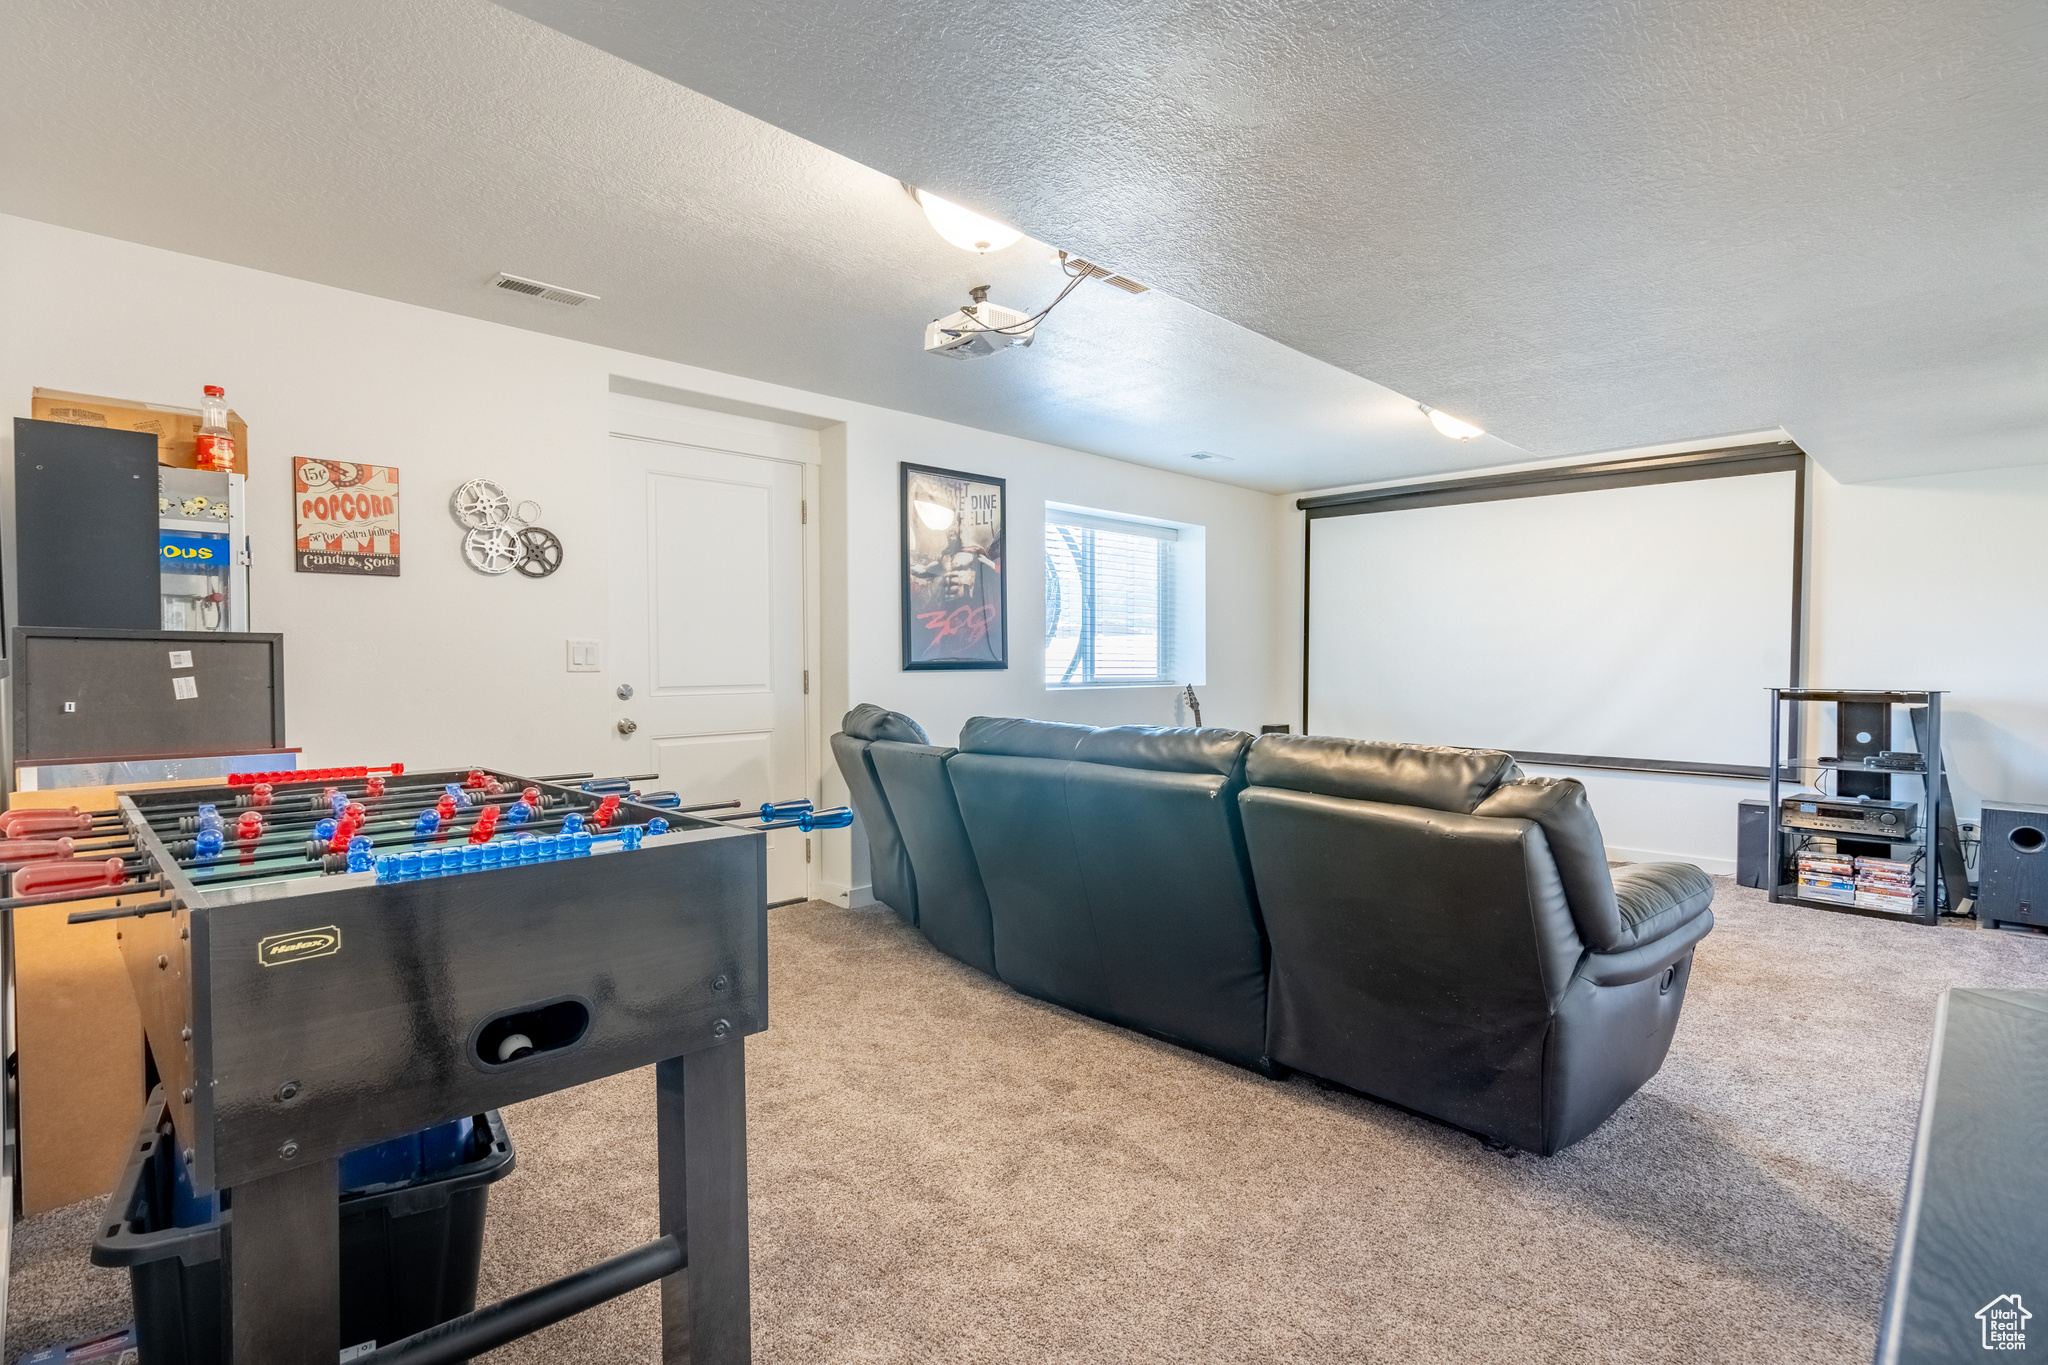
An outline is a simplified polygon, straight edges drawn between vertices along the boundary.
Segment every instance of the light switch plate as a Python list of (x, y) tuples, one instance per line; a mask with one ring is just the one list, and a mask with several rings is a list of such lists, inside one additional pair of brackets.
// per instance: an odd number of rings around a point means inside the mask
[(598, 641), (570, 639), (566, 641), (567, 647), (567, 670), (571, 672), (600, 672), (600, 650)]

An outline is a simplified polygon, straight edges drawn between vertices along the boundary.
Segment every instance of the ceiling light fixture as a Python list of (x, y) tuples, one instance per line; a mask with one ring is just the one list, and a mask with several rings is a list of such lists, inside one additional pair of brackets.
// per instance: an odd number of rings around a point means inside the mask
[(1427, 416), (1431, 423), (1440, 434), (1455, 440), (1469, 440), (1484, 434), (1483, 429), (1425, 405), (1418, 404), (1420, 411)]
[(949, 243), (964, 250), (981, 254), (1002, 250), (1022, 239), (1023, 233), (931, 193), (912, 187), (911, 192), (923, 209), (933, 228)]

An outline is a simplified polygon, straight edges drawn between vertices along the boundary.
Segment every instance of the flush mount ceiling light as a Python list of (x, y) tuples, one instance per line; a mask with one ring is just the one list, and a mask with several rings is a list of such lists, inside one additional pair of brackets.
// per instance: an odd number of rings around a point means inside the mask
[(967, 251), (984, 254), (1005, 249), (1023, 238), (1023, 233), (926, 191), (906, 186), (923, 209), (933, 228), (949, 243)]
[(941, 504), (917, 498), (913, 504), (921, 522), (932, 530), (947, 530), (954, 524), (955, 512)]
[(1418, 405), (1421, 412), (1427, 416), (1431, 423), (1440, 434), (1455, 440), (1469, 440), (1484, 434), (1483, 429), (1425, 405)]

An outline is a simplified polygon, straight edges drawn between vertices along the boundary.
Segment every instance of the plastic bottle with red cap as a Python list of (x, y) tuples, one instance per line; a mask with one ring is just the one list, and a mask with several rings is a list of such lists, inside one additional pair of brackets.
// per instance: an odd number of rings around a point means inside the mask
[(201, 411), (201, 424), (196, 439), (196, 465), (199, 469), (217, 472), (233, 472), (235, 465), (234, 439), (228, 426), (228, 407), (222, 386), (208, 385), (204, 389)]

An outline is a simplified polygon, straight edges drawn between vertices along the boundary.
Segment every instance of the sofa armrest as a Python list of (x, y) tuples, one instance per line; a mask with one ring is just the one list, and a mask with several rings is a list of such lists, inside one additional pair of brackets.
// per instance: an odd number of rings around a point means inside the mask
[(1684, 863), (1630, 864), (1616, 870), (1611, 880), (1624, 931), (1623, 940), (1614, 946), (1618, 950), (1646, 946), (1662, 939), (1708, 909), (1715, 894), (1712, 881), (1700, 868)]
[(1684, 958), (1712, 930), (1714, 921), (1711, 910), (1703, 910), (1662, 937), (1624, 951), (1606, 954), (1587, 953), (1578, 974), (1601, 986), (1617, 986), (1642, 981), (1658, 974)]

